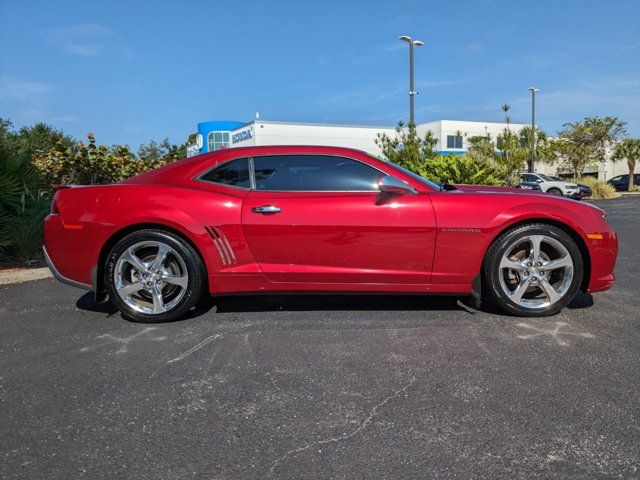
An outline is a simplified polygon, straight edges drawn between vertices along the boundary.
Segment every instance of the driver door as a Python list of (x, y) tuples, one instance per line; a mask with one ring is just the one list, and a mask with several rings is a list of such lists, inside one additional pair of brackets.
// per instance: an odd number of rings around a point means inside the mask
[(435, 243), (435, 221), (433, 208), (428, 194), (391, 195), (379, 192), (377, 185), (384, 173), (358, 160), (339, 156), (289, 154), (256, 157), (252, 159), (255, 184), (242, 203), (242, 227), (251, 250), (264, 274), (273, 282), (298, 282), (330, 284), (401, 284), (426, 286), (430, 280)]

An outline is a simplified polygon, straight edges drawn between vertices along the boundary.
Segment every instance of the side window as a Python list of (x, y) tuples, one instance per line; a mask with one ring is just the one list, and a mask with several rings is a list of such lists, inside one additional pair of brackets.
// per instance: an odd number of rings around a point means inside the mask
[(318, 155), (278, 155), (258, 157), (253, 158), (255, 175), (256, 189), (261, 190), (290, 191), (377, 191), (379, 178), (385, 175), (377, 170), (360, 162), (345, 157)]
[(200, 179), (209, 182), (237, 187), (244, 188), (250, 188), (250, 182), (249, 163), (248, 158), (241, 158), (224, 163), (212, 169), (200, 177)]
[(525, 174), (524, 177), (525, 177), (525, 181), (530, 182), (535, 182), (537, 181), (537, 177), (533, 176), (535, 175)]

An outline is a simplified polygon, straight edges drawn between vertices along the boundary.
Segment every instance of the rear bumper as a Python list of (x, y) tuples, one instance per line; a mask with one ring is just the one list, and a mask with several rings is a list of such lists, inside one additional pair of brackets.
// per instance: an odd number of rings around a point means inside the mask
[(61, 274), (56, 267), (50, 257), (47, 251), (45, 246), (43, 246), (43, 251), (44, 257), (46, 264), (52, 273), (55, 278), (61, 282), (66, 284), (72, 286), (86, 290), (93, 291), (95, 290), (93, 286), (76, 281), (66, 277)]

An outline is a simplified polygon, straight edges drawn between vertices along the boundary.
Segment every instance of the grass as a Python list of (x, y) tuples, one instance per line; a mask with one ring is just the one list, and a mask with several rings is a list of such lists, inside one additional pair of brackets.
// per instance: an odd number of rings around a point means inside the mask
[(597, 179), (592, 177), (584, 177), (578, 182), (590, 187), (592, 191), (592, 195), (589, 198), (593, 200), (599, 200), (617, 198), (621, 196), (621, 194), (617, 192), (613, 186)]

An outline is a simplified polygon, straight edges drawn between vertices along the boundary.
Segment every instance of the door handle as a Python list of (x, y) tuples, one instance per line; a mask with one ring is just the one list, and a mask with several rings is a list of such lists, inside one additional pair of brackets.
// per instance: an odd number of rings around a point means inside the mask
[(272, 205), (262, 205), (264, 206), (253, 207), (252, 210), (253, 213), (266, 214), (272, 214), (279, 213), (283, 210), (280, 207)]

